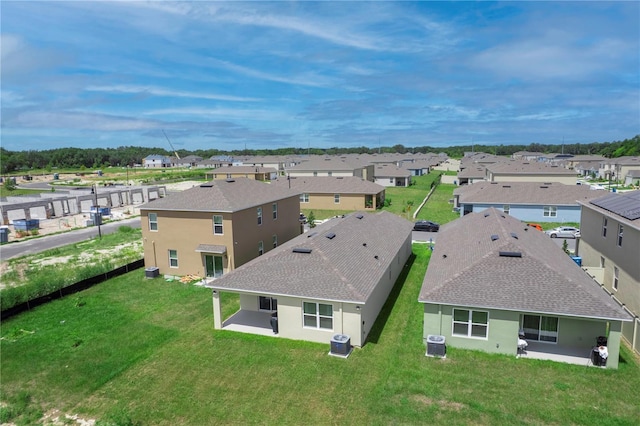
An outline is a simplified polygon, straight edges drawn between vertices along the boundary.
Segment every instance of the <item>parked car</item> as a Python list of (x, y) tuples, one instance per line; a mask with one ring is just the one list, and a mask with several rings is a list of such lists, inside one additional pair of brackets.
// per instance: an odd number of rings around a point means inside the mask
[(527, 223), (527, 226), (530, 227), (534, 228), (540, 231), (543, 231), (543, 229), (541, 225), (537, 223)]
[(563, 227), (558, 227), (544, 232), (552, 238), (576, 238), (580, 237), (580, 229), (573, 227), (561, 226)]
[(439, 224), (437, 223), (425, 220), (420, 220), (415, 222), (413, 230), (416, 231), (434, 232), (438, 232), (439, 228)]

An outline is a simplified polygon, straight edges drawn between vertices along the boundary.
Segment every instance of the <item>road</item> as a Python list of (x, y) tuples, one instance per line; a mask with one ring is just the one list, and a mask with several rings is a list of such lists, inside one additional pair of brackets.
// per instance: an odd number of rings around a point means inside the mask
[[(435, 243), (438, 233), (436, 232), (428, 232), (412, 231), (412, 240), (419, 242), (427, 242), (431, 241)], [(576, 239), (571, 239), (569, 238), (565, 240), (564, 238), (550, 238), (558, 247), (562, 248), (563, 242), (567, 240), (568, 249), (571, 253), (575, 253)]]
[[(5, 260), (25, 255), (37, 253), (50, 249), (80, 242), (98, 236), (98, 227), (89, 227), (58, 234), (31, 239), (24, 241), (7, 244), (0, 246), (0, 259)], [(135, 228), (140, 228), (140, 217), (107, 223), (101, 226), (100, 231), (104, 234), (113, 233), (121, 226), (129, 226)]]

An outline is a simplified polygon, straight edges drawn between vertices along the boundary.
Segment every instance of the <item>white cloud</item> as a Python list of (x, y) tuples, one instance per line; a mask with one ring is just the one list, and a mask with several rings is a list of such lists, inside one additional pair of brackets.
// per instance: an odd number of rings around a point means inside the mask
[(240, 102), (253, 102), (261, 100), (256, 98), (216, 94), (212, 94), (201, 92), (194, 92), (173, 90), (150, 86), (124, 85), (110, 85), (108, 86), (90, 86), (86, 87), (86, 91), (113, 93), (146, 94), (162, 97), (179, 97), (199, 99), (218, 100)]

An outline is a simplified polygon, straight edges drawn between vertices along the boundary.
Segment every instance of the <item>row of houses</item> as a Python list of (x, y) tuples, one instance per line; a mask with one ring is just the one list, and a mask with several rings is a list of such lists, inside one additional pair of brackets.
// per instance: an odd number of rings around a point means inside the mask
[[(354, 346), (364, 345), (383, 304), (411, 256), (412, 223), (387, 212), (368, 213), (360, 211), (333, 219), (304, 234), (297, 217), (304, 195), (295, 182), (314, 181), (339, 182), (347, 177), (310, 176), (284, 180), (274, 185), (245, 178), (216, 180), (141, 207), (145, 263), (168, 275), (198, 275), (211, 288), (215, 328), (241, 331), (328, 343), (334, 334), (349, 335)], [(464, 216), (441, 229), (417, 303), (424, 304), (424, 342), (432, 334), (442, 335), (451, 346), (516, 355), (519, 330), (525, 330), (531, 353), (541, 356), (589, 354), (598, 337), (607, 335), (610, 358), (607, 367), (617, 368), (620, 341), (625, 332), (624, 324), (633, 324), (633, 316), (544, 234), (526, 226), (504, 210), (491, 207)], [(637, 271), (621, 261), (607, 256), (617, 272), (616, 288), (634, 293), (640, 290)], [(626, 223), (623, 251), (637, 255), (640, 242), (637, 221)], [(240, 310), (230, 318), (221, 317), (223, 292), (239, 294)], [(581, 203), (591, 205), (592, 199), (582, 199)]]
[(554, 182), (568, 184), (575, 184), (578, 177), (585, 177), (601, 179), (608, 179), (628, 185), (640, 185), (640, 157), (632, 156), (609, 159), (598, 155), (574, 156), (566, 154), (548, 155), (537, 153), (520, 152), (515, 154), (510, 158), (502, 157), (484, 153), (469, 153), (462, 159), (457, 177), (457, 183), (461, 185), (470, 184), (478, 181), (501, 182), (527, 181), (546, 182)]
[(387, 187), (391, 186), (404, 187), (411, 185), (411, 177), (426, 174), (447, 159), (445, 155), (425, 154), (378, 154), (347, 154), (339, 156), (273, 156), (234, 158), (224, 157), (214, 157), (205, 161), (195, 156), (190, 156), (180, 160), (159, 155), (148, 156), (143, 161), (144, 167), (151, 168), (178, 167), (191, 167), (213, 169), (206, 174), (208, 179), (230, 179), (241, 177), (264, 181), (274, 180), (280, 177), (357, 177)]

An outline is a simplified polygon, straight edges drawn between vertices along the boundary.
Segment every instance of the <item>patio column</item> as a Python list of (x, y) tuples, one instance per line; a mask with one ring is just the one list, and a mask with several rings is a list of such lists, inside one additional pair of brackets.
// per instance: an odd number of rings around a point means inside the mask
[(217, 290), (213, 290), (212, 293), (213, 312), (214, 324), (214, 329), (222, 329), (221, 304), (220, 306), (220, 295)]

